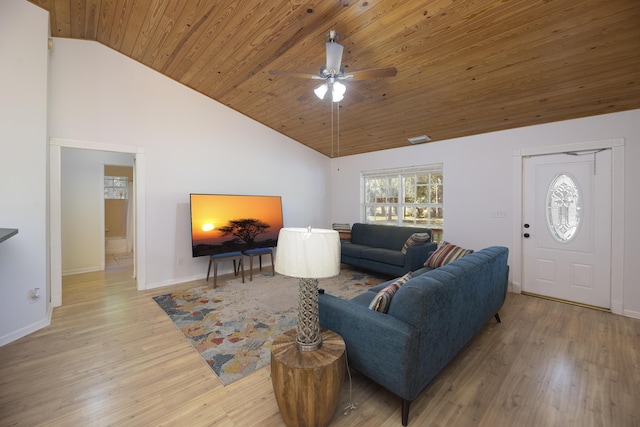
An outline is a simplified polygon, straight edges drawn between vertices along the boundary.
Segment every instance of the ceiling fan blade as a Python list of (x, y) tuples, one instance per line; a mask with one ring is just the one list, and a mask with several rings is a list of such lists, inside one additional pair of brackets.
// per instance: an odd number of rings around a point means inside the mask
[(323, 79), (323, 78), (317, 75), (303, 73), (287, 71), (275, 70), (269, 70), (268, 74), (274, 75), (278, 75), (296, 77), (300, 78), (313, 79)]
[(394, 67), (388, 67), (384, 68), (372, 69), (367, 70), (357, 71), (346, 74), (343, 78), (349, 80), (362, 80), (379, 78), (396, 76), (398, 70)]
[(328, 74), (340, 74), (341, 61), (343, 50), (343, 46), (335, 42), (326, 42), (326, 70)]

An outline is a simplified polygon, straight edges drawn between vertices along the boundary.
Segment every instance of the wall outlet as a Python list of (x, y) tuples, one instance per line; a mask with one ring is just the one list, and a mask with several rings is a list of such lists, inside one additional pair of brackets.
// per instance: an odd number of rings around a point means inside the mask
[(35, 288), (30, 290), (29, 291), (29, 296), (28, 294), (30, 304), (31, 304), (35, 303), (40, 296), (40, 288)]

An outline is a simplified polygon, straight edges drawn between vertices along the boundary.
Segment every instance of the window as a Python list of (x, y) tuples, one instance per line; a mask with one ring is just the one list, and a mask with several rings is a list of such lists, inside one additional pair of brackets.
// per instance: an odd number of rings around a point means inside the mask
[(564, 173), (557, 176), (551, 183), (547, 193), (547, 223), (554, 238), (559, 242), (566, 243), (572, 240), (576, 233), (580, 225), (581, 221), (582, 198), (578, 187), (575, 180), (567, 174)]
[(125, 176), (104, 176), (104, 199), (128, 199), (128, 178)]
[(442, 164), (399, 169), (362, 172), (362, 212), (363, 222), (404, 226), (422, 226), (433, 230), (433, 240), (441, 243), (444, 223), (443, 208), (443, 171)]

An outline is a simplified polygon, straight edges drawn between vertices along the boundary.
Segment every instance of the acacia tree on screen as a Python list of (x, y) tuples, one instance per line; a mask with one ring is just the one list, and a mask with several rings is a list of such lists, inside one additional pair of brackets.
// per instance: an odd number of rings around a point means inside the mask
[(248, 218), (242, 219), (230, 220), (228, 224), (218, 229), (224, 235), (231, 235), (241, 239), (250, 247), (251, 247), (257, 236), (265, 232), (270, 226), (270, 225), (258, 219)]

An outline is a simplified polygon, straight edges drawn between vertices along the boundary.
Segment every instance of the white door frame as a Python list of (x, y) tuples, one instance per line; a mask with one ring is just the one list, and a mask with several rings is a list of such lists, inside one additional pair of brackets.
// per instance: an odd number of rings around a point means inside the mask
[(523, 264), (522, 243), (523, 192), (523, 158), (531, 156), (562, 153), (566, 152), (605, 149), (612, 149), (612, 192), (611, 269), (611, 311), (616, 314), (624, 314), (623, 297), (624, 221), (624, 138), (566, 144), (554, 146), (524, 148), (513, 151), (513, 210), (514, 214), (513, 229), (514, 238), (511, 258), (512, 286), (512, 291), (518, 293), (522, 291)]
[(61, 210), (61, 148), (73, 148), (134, 154), (134, 170), (135, 214), (134, 212), (135, 232), (134, 271), (137, 289), (142, 290), (146, 289), (145, 240), (145, 174), (145, 156), (143, 148), (138, 147), (55, 138), (51, 138), (49, 142), (49, 207), (50, 281), (50, 301), (51, 307), (58, 307), (62, 305), (62, 287)]

